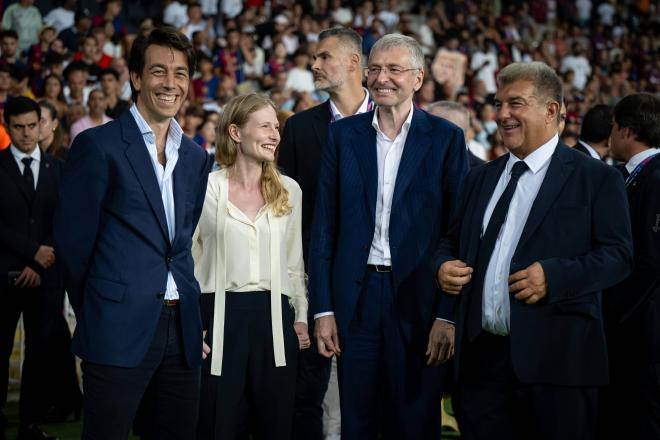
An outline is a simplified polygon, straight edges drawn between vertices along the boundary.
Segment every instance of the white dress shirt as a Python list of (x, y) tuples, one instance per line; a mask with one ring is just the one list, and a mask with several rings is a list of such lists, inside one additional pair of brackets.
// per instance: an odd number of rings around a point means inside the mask
[[(369, 93), (367, 89), (363, 88), (365, 95), (364, 99), (358, 109), (354, 114), (355, 115), (364, 113), (369, 110), (369, 105), (370, 97)], [(338, 121), (344, 117), (339, 111), (334, 102), (330, 99), (329, 101), (331, 114), (332, 114), (332, 122)]]
[(586, 148), (592, 158), (599, 160), (602, 160), (600, 156), (596, 150), (588, 144), (582, 140), (578, 140), (579, 143)]
[[(485, 274), (482, 307), (482, 327), (488, 332), (499, 335), (507, 335), (510, 331), (510, 308), (508, 279), (511, 261), (531, 209), (545, 176), (553, 154), (558, 143), (558, 135), (556, 135), (524, 159), (529, 168), (520, 178), (517, 185), (504, 223), (501, 228)], [(509, 152), (509, 159), (488, 203), (482, 223), (482, 236), (486, 231), (489, 221), (497, 203), (510, 180), (510, 175), (513, 165), (521, 160)]]
[(628, 173), (632, 173), (637, 166), (647, 158), (656, 154), (660, 153), (660, 149), (655, 148), (651, 148), (636, 154), (636, 155), (632, 156), (626, 164), (625, 167)]
[[(183, 132), (181, 128), (174, 118), (172, 118), (170, 124), (166, 142), (165, 152), (166, 162), (165, 166), (161, 165), (158, 160), (158, 156), (155, 135), (153, 131), (141, 115), (135, 104), (131, 106), (130, 111), (134, 118), (142, 135), (151, 160), (154, 171), (161, 193), (161, 197), (166, 217), (167, 226), (170, 243), (173, 241), (175, 230), (175, 210), (173, 190), (173, 172), (178, 160), (178, 150), (180, 146)], [(177, 287), (171, 271), (168, 271), (165, 299), (171, 300), (179, 298)]]
[(392, 201), (399, 166), (405, 144), (412, 120), (413, 111), (412, 106), (400, 131), (394, 139), (390, 139), (381, 131), (378, 121), (378, 108), (374, 113), (372, 125), (376, 131), (377, 159), (378, 173), (378, 187), (375, 220), (375, 229), (367, 264), (391, 266), (391, 255), (389, 243), (389, 230)]
[(37, 186), (39, 174), (39, 169), (41, 157), (40, 149), (38, 145), (29, 155), (16, 148), (13, 144), (9, 147), (18, 166), (19, 170), (22, 176), (24, 171), (25, 165), (22, 161), (23, 158), (29, 157), (33, 159), (30, 165), (34, 178), (35, 191)]

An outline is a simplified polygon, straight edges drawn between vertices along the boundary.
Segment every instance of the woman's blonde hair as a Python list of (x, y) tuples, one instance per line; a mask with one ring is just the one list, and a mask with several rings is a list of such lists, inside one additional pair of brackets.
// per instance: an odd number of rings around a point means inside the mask
[[(246, 124), (251, 114), (266, 107), (270, 106), (276, 112), (276, 108), (273, 102), (263, 94), (252, 93), (236, 96), (229, 101), (223, 109), (218, 126), (216, 153), (216, 160), (224, 169), (233, 166), (236, 161), (239, 144), (233, 140), (229, 133), (231, 124), (242, 127)], [(288, 192), (282, 183), (276, 165), (274, 161), (264, 161), (262, 165), (261, 190), (263, 197), (276, 216), (288, 215), (292, 211), (292, 207), (288, 202)]]

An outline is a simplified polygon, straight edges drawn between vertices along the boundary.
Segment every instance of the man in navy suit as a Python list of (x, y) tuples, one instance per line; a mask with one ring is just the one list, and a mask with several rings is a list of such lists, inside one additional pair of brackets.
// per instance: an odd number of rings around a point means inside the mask
[(461, 437), (468, 439), (590, 439), (595, 437), (597, 388), (608, 382), (607, 355), (602, 318), (601, 291), (625, 278), (632, 266), (632, 242), (623, 181), (618, 171), (558, 142), (558, 126), (563, 87), (556, 73), (544, 63), (513, 63), (499, 72), (496, 99), (498, 129), (510, 153), (471, 171), (467, 176), (448, 232), (433, 261), (443, 292), (459, 296), (456, 317), (456, 364), (461, 398)]
[(143, 394), (156, 405), (145, 432), (150, 438), (185, 439), (195, 438), (199, 390), (199, 368), (202, 357), (202, 331), (199, 307), (199, 287), (192, 272), (191, 238), (200, 214), (206, 189), (208, 157), (202, 149), (185, 136), (174, 118), (187, 95), (189, 83), (195, 64), (193, 48), (186, 37), (171, 28), (160, 28), (133, 43), (129, 64), (134, 106), (112, 122), (83, 132), (76, 138), (64, 170), (60, 190), (60, 203), (55, 222), (55, 240), (64, 269), (68, 293), (76, 314), (77, 324), (72, 345), (75, 353), (83, 359), (84, 403), (83, 438), (114, 439), (126, 438)]
[(612, 157), (625, 163), (626, 187), (633, 234), (634, 268), (629, 277), (609, 291), (604, 297), (604, 302), (611, 373), (610, 385), (601, 396), (603, 406), (602, 421), (603, 437), (617, 438), (660, 439), (660, 193), (660, 98), (647, 93), (630, 94), (618, 102), (613, 111), (613, 127), (610, 137)]
[(424, 74), (423, 56), (417, 42), (412, 38), (400, 35), (385, 35), (374, 45), (369, 56), (367, 85), (377, 106), (377, 110), (339, 120), (330, 126), (327, 146), (322, 151), (309, 259), (311, 302), (316, 323), (315, 331), (319, 352), (325, 356), (338, 355), (342, 440), (378, 438), (407, 439), (437, 439), (440, 435), (440, 404), (442, 395), (444, 367), (430, 366), (448, 356), (442, 335), (446, 335), (445, 313), (440, 308), (438, 290), (428, 261), (448, 223), (448, 218), (467, 168), (467, 153), (462, 132), (454, 125), (413, 107), (412, 96), (421, 86)]

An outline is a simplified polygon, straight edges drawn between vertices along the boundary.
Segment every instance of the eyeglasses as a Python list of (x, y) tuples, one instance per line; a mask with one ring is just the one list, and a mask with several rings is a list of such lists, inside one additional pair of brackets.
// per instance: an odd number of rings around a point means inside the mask
[(420, 68), (404, 68), (396, 66), (389, 67), (371, 66), (366, 68), (367, 75), (371, 77), (375, 77), (379, 76), (381, 72), (385, 73), (388, 77), (397, 77), (401, 76), (405, 72), (415, 70), (420, 70)]

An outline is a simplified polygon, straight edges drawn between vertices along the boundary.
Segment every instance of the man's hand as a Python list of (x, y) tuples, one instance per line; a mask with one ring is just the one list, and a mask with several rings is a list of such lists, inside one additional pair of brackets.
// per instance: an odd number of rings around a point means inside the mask
[(54, 248), (50, 246), (41, 245), (37, 251), (33, 258), (39, 265), (46, 269), (50, 267), (55, 261)]
[(426, 366), (436, 366), (449, 360), (454, 355), (455, 330), (455, 326), (449, 322), (436, 319), (430, 331), (428, 345), (426, 353), (428, 357)]
[(329, 358), (335, 353), (338, 357), (341, 352), (336, 322), (334, 315), (328, 315), (317, 318), (315, 322), (315, 337), (316, 337), (319, 354)]
[(206, 359), (210, 353), (211, 352), (211, 348), (209, 346), (205, 341), (207, 333), (207, 330), (203, 330), (203, 338), (202, 355), (202, 359)]
[(294, 322), (294, 329), (298, 338), (299, 344), (299, 349), (306, 349), (311, 346), (311, 342), (308, 331), (308, 327), (306, 323), (302, 322)]
[(442, 264), (437, 273), (437, 279), (443, 291), (450, 294), (458, 295), (460, 292), (463, 286), (470, 282), (472, 276), (473, 268), (469, 267), (462, 260), (451, 260)]
[(516, 299), (524, 302), (528, 304), (533, 304), (544, 298), (547, 294), (547, 283), (542, 265), (536, 261), (527, 268), (519, 271), (511, 275), (508, 280), (509, 284), (509, 290), (510, 294), (514, 294)]
[(36, 287), (40, 285), (40, 275), (30, 267), (26, 266), (16, 280), (15, 285), (21, 288), (32, 288)]

